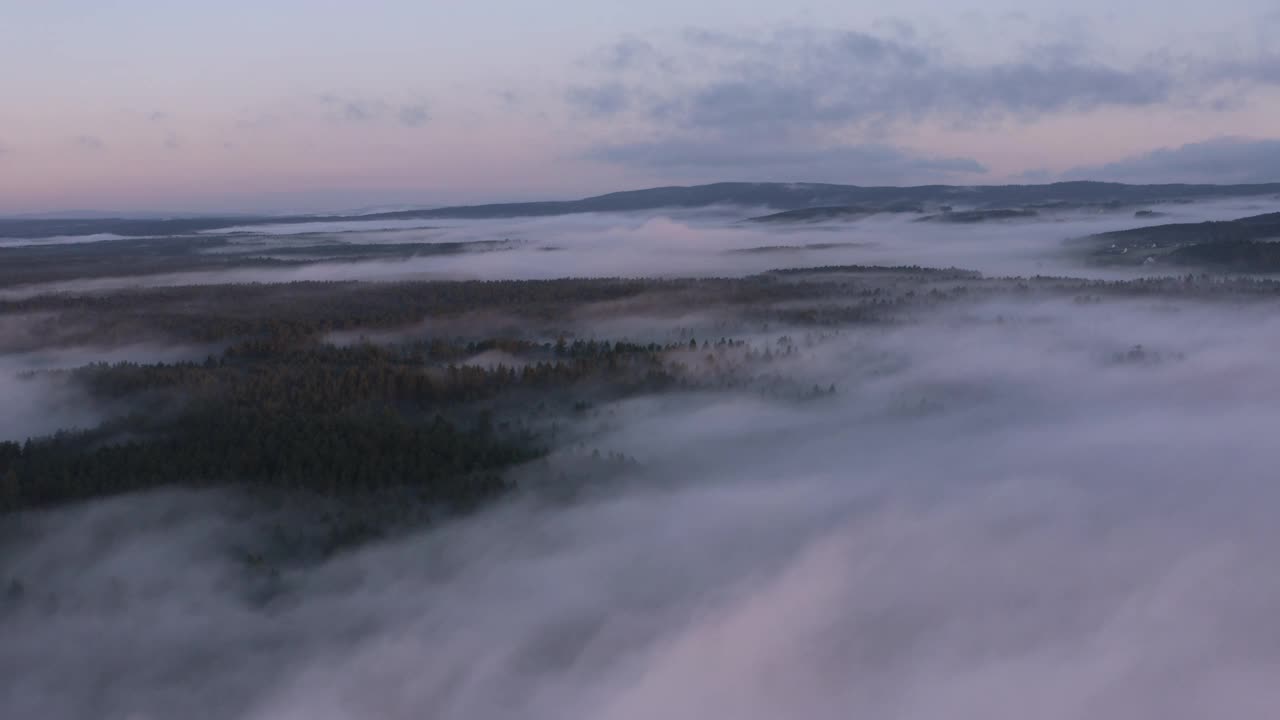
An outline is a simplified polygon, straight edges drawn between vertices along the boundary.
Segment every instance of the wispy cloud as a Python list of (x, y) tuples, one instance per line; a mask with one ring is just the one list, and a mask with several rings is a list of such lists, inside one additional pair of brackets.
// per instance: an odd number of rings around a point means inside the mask
[(397, 117), (400, 123), (408, 127), (419, 127), (427, 123), (430, 118), (429, 112), (424, 104), (411, 104), (409, 105), (401, 105), (397, 111)]
[(355, 123), (368, 121), (376, 114), (385, 109), (384, 103), (347, 99), (331, 94), (324, 94), (318, 100), (326, 107), (333, 118)]
[(619, 82), (607, 82), (597, 85), (579, 86), (571, 87), (567, 92), (567, 98), (570, 104), (580, 111), (594, 117), (606, 117), (615, 115), (628, 109), (631, 104), (631, 92)]
[(77, 148), (85, 151), (96, 152), (103, 150), (106, 146), (102, 139), (93, 135), (80, 135), (72, 139), (73, 145)]
[(328, 93), (319, 97), (319, 102), (325, 107), (327, 116), (336, 121), (357, 124), (380, 122), (394, 122), (410, 128), (421, 127), (429, 122), (430, 116), (426, 103), (405, 103), (395, 104), (379, 99), (349, 97)]

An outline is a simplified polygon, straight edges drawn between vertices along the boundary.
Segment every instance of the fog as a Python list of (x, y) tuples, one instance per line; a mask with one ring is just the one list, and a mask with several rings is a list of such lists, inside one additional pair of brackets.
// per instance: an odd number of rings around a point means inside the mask
[(111, 415), (128, 409), (93, 402), (84, 391), (65, 376), (49, 372), (74, 369), (92, 363), (136, 362), (141, 363), (174, 362), (202, 359), (221, 349), (214, 346), (179, 346), (137, 343), (116, 347), (60, 347), (56, 349), (14, 351), (14, 347), (27, 346), (32, 340), (19, 317), (8, 317), (0, 326), (0, 428), (0, 441), (20, 441), (53, 433), (60, 430), (92, 428)]
[(101, 420), (101, 415), (87, 406), (82, 395), (63, 381), (39, 376), (31, 376), (4, 363), (0, 365), (0, 395), (4, 400), (0, 413), (0, 441), (21, 441), (33, 436), (43, 436), (63, 429), (91, 427)]
[[(272, 246), (297, 246), (300, 234), (328, 231), (307, 236), (313, 243), (462, 243), (511, 241), (500, 247), (479, 247), (473, 252), (411, 256), (401, 259), (349, 262), (322, 261), (285, 268), (251, 268), (95, 278), (0, 289), (0, 299), (13, 300), (50, 292), (87, 293), (138, 287), (335, 280), (384, 281), (455, 279), (542, 279), (575, 276), (643, 277), (743, 276), (781, 267), (848, 264), (954, 266), (999, 276), (1044, 274), (1102, 278), (1132, 277), (1134, 272), (1086, 266), (1065, 242), (1097, 233), (1164, 223), (1231, 219), (1280, 210), (1280, 199), (1248, 198), (1158, 206), (1164, 217), (1134, 218), (1131, 211), (1108, 213), (1077, 211), (1050, 212), (1025, 220), (972, 223), (916, 222), (918, 215), (885, 213), (854, 222), (778, 225), (739, 222), (754, 211), (740, 209), (731, 217), (724, 208), (663, 213), (593, 214), (545, 218), (467, 221), (403, 230), (411, 221), (368, 222), (362, 232), (357, 222), (268, 226), (234, 229), (258, 234), (231, 235), (235, 254), (270, 257)], [(387, 236), (389, 226), (401, 228)]]
[[(1274, 437), (1280, 319), (1272, 304), (1200, 303), (1174, 298), (1082, 304), (1049, 298), (957, 304), (893, 327), (854, 327), (805, 343), (770, 368), (806, 384), (836, 385), (838, 393), (807, 402), (775, 400), (749, 391), (648, 396), (605, 405), (575, 423), (571, 437), (637, 458), (637, 469), (568, 501), (527, 489), (483, 512), (270, 576), (242, 563), (282, 518), (230, 493), (157, 493), (23, 515), (6, 524), (0, 580), (17, 579), (0, 614), (0, 716), (17, 718), (466, 719), (934, 718), (1188, 720), (1209, 717), (1270, 718), (1280, 703), (1279, 577), (1268, 563), (1280, 540), (1274, 475), (1280, 456)], [(751, 342), (805, 336), (801, 328), (776, 328)]]
[(57, 236), (40, 238), (10, 238), (0, 239), (0, 249), (33, 246), (64, 245), (113, 241), (129, 239), (124, 236), (110, 233), (99, 233), (88, 235)]

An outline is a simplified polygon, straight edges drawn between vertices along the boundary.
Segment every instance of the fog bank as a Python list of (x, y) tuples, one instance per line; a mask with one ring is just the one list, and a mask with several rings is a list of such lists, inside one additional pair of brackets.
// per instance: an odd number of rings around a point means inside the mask
[(600, 407), (573, 427), (599, 449), (636, 456), (641, 467), (566, 502), (528, 491), (476, 516), (272, 575), (242, 560), (265, 544), (280, 516), (229, 494), (163, 494), (123, 498), (13, 519), (4, 526), (7, 552), (0, 578), (21, 580), (0, 613), (0, 668), (14, 684), (0, 699), (4, 717), (89, 717), (293, 719), (537, 719), (946, 717), (1162, 720), (1219, 716), (1265, 719), (1279, 703), (1280, 641), (1271, 621), (1280, 585), (1266, 563), (1277, 543), (1274, 424), (1280, 327), (1272, 308), (1154, 299), (1083, 306), (1066, 300), (992, 302), (957, 307), (903, 326), (845, 330), (779, 359), (775, 369), (803, 383), (836, 384), (837, 394), (801, 404), (744, 392), (642, 397)]
[(1231, 219), (1280, 210), (1280, 199), (1248, 198), (1160, 206), (1161, 218), (1134, 218), (1131, 211), (1045, 211), (1039, 217), (974, 223), (920, 222), (917, 214), (879, 214), (854, 222), (777, 225), (740, 222), (741, 214), (728, 219), (724, 211), (582, 215), (546, 218), (464, 221), (403, 230), (410, 221), (384, 222), (237, 228), (259, 234), (234, 235), (236, 256), (273, 258), (272, 247), (296, 247), (301, 233), (317, 233), (307, 241), (321, 244), (404, 243), (510, 243), (450, 254), (423, 254), (396, 259), (338, 262), (326, 260), (294, 266), (182, 272), (135, 276), (111, 276), (0, 289), (0, 299), (13, 300), (51, 292), (88, 293), (138, 287), (335, 280), (375, 281), (541, 279), (569, 277), (739, 277), (778, 268), (832, 265), (915, 265), (966, 268), (997, 276), (1056, 275), (1116, 279), (1168, 271), (1158, 269), (1089, 267), (1063, 243), (1097, 233), (1165, 223)]

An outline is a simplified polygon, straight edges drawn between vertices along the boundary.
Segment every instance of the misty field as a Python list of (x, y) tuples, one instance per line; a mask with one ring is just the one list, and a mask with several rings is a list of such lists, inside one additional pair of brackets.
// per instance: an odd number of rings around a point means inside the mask
[(861, 210), (747, 223), (764, 210), (727, 207), (523, 218), (315, 219), (242, 225), (202, 221), (160, 238), (117, 227), (5, 231), (0, 261), (0, 718), (590, 720), (745, 718), (1265, 718), (1280, 706), (1280, 579), (1268, 562), (1279, 544), (1280, 282), (1248, 262), (1270, 262), (1270, 219), (1280, 200), (1270, 195), (1161, 205), (1159, 221), (1125, 207), (1038, 209), (975, 218)]

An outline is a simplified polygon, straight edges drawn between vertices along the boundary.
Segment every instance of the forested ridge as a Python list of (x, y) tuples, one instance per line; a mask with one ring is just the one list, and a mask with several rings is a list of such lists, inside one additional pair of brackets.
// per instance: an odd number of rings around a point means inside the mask
[[(495, 471), (539, 456), (546, 451), (526, 424), (493, 419), (495, 405), (502, 404), (502, 416), (525, 415), (545, 399), (568, 400), (571, 390), (619, 393), (662, 390), (674, 381), (657, 356), (665, 348), (614, 343), (566, 343), (545, 346), (514, 342), (468, 343), (459, 348), (438, 342), (391, 348), (371, 345), (273, 349), (269, 343), (248, 341), (203, 362), (164, 364), (92, 364), (78, 369), (45, 373), (83, 388), (94, 402), (128, 404), (130, 411), (95, 428), (0, 445), (0, 474), (4, 476), (3, 503), (8, 508), (28, 507), (169, 484), (250, 483), (340, 494), (398, 486), (413, 487), (424, 500), (461, 504), (504, 487)], [(441, 363), (447, 358), (497, 347), (545, 357), (518, 367)]]
[[(503, 338), (480, 341), (427, 340), (386, 345), (351, 345), (245, 340), (201, 362), (92, 364), (31, 374), (78, 388), (100, 407), (128, 408), (96, 427), (0, 444), (0, 507), (12, 510), (169, 485), (235, 484), (299, 490), (338, 497), (398, 488), (411, 489), (418, 500), (450, 506), (468, 505), (510, 487), (501, 470), (544, 456), (556, 422), (599, 402), (636, 395), (728, 385), (747, 387), (756, 375), (743, 370), (796, 351), (789, 338), (759, 352), (731, 339), (660, 343), (558, 339), (554, 343)], [(801, 399), (821, 394), (774, 377), (758, 385), (764, 391), (787, 393)], [(499, 352), (508, 362), (477, 364), (465, 360)]]

